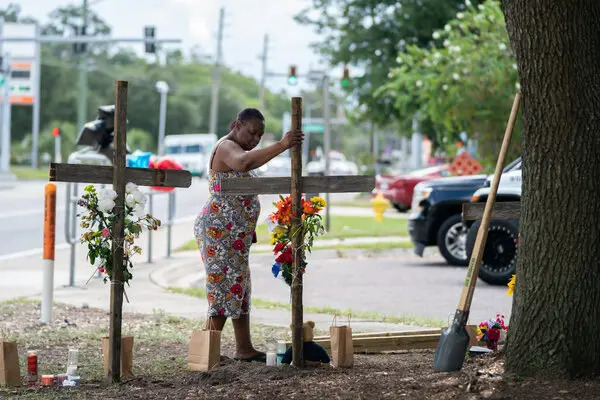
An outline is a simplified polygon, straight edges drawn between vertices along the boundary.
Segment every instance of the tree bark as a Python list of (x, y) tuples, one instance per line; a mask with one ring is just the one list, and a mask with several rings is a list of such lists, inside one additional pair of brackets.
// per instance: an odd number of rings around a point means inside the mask
[(523, 375), (554, 375), (571, 377), (596, 375), (600, 373), (600, 281), (600, 124), (599, 114), (600, 106), (600, 3), (595, 1), (529, 0), (505, 0), (503, 4), (509, 36), (517, 58), (523, 101), (524, 130), (522, 152), (524, 166), (520, 242), (516, 284), (506, 352), (507, 370)]

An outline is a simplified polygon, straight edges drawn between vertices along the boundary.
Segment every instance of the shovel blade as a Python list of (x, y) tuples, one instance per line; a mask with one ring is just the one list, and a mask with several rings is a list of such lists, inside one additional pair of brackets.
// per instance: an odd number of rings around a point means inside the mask
[(469, 336), (464, 325), (452, 324), (451, 326), (443, 330), (434, 357), (434, 370), (440, 372), (448, 372), (457, 371), (461, 369), (464, 361), (469, 341)]

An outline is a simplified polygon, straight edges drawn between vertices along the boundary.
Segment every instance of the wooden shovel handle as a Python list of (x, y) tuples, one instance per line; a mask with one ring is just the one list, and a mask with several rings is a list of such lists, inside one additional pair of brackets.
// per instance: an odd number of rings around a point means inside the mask
[(490, 219), (493, 208), (502, 171), (508, 148), (514, 127), (520, 103), (520, 93), (516, 93), (515, 97), (497, 162), (493, 180), (484, 211), (481, 224), (479, 228), (471, 257), (469, 263), (467, 274), (457, 310), (468, 311), (470, 308), (475, 287), (486, 243)]

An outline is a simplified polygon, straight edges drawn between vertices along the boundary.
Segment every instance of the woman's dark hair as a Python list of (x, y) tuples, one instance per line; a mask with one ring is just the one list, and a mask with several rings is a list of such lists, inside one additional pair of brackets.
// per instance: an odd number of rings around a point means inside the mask
[(237, 116), (236, 120), (232, 121), (229, 126), (229, 129), (232, 130), (237, 120), (242, 121), (247, 121), (253, 119), (257, 119), (264, 122), (264, 117), (260, 111), (258, 109), (254, 108), (245, 108), (237, 114)]

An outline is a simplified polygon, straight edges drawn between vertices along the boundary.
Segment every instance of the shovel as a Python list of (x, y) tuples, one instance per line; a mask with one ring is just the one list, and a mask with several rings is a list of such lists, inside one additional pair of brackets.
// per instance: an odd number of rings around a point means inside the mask
[(481, 224), (477, 233), (473, 251), (469, 264), (465, 281), (460, 300), (451, 325), (443, 330), (434, 357), (434, 371), (447, 372), (460, 370), (464, 361), (469, 341), (469, 337), (466, 328), (470, 308), (487, 238), (489, 222), (494, 205), (502, 170), (520, 103), (520, 92), (515, 97), (497, 162), (490, 192), (486, 202)]

